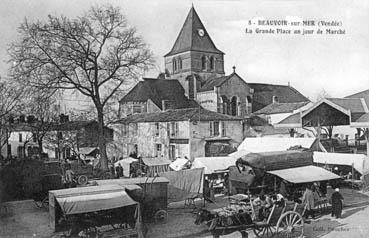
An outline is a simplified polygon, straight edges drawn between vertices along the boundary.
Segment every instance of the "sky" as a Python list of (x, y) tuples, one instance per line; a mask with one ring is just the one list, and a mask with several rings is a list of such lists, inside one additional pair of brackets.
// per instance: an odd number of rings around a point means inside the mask
[[(133, 1), (123, 0), (2, 0), (0, 7), (0, 75), (5, 77), (7, 73), (7, 49), (10, 43), (17, 38), (17, 28), (25, 18), (32, 21), (45, 19), (49, 14), (56, 15), (63, 15), (73, 18), (88, 10), (92, 5), (109, 3), (120, 7), (131, 25), (136, 27), (139, 33), (149, 45), (154, 54), (156, 62), (156, 67), (145, 74), (149, 77), (156, 77), (160, 71), (164, 71), (164, 55), (170, 51), (189, 11), (193, 4), (208, 33), (217, 47), (225, 53), (225, 72), (229, 75), (232, 71), (232, 66), (236, 66), (236, 72), (247, 82), (252, 83), (289, 84), (314, 101), (324, 90), (330, 97), (343, 97), (369, 88), (369, 1), (365, 0), (350, 1), (346, 0), (250, 0), (239, 1), (235, 0), (226, 1), (214, 0), (187, 1), (157, 0), (144, 1), (140, 0)], [(272, 20), (289, 19), (340, 21), (346, 35), (314, 35), (246, 34), (245, 30), (249, 20), (254, 21), (258, 19)]]

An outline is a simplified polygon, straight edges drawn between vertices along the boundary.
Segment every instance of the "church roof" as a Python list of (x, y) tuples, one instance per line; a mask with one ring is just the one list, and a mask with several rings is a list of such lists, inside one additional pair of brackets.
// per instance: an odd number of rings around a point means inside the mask
[(145, 102), (150, 99), (151, 101), (161, 109), (162, 109), (162, 101), (165, 100), (169, 101), (172, 109), (181, 108), (191, 108), (199, 106), (195, 101), (189, 99), (185, 96), (185, 92), (183, 88), (180, 83), (176, 80), (158, 79), (144, 78), (144, 80), (137, 83), (135, 87), (128, 92), (120, 101), (120, 103), (131, 102)]
[(234, 75), (232, 73), (231, 75), (218, 77), (208, 79), (204, 85), (199, 89), (199, 92), (209, 91), (214, 89), (214, 87), (218, 87), (220, 86), (230, 78)]
[(258, 114), (273, 114), (286, 113), (290, 113), (304, 106), (309, 103), (307, 100), (306, 102), (302, 102), (284, 103), (273, 103), (253, 113)]
[(247, 83), (254, 91), (253, 98), (252, 110), (253, 112), (257, 111), (270, 104), (273, 103), (273, 96), (277, 97), (279, 103), (289, 103), (304, 102), (311, 101), (294, 88), (290, 86), (255, 83)]
[[(189, 12), (180, 32), (175, 42), (173, 47), (170, 52), (165, 55), (165, 57), (188, 51), (197, 51), (215, 53), (225, 54), (217, 48), (211, 39), (200, 19), (193, 6)], [(200, 36), (198, 31), (201, 29), (204, 31), (204, 35)]]

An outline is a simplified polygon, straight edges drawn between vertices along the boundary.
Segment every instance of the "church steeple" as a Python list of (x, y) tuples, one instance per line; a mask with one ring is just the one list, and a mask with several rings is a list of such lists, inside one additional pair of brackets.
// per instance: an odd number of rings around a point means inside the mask
[(175, 42), (173, 47), (170, 52), (165, 55), (165, 57), (173, 55), (187, 51), (199, 51), (211, 53), (225, 54), (217, 48), (210, 37), (205, 28), (193, 6), (190, 10), (179, 34)]
[[(165, 68), (171, 79), (177, 79), (182, 85), (189, 96), (190, 92), (196, 90), (194, 89), (189, 90), (190, 85), (197, 85), (198, 90), (209, 78), (224, 76), (224, 53), (217, 48), (211, 38), (199, 17), (193, 6), (192, 6), (189, 12), (173, 46), (169, 53), (165, 54)], [(196, 83), (192, 82), (189, 82), (189, 76), (196, 76)]]

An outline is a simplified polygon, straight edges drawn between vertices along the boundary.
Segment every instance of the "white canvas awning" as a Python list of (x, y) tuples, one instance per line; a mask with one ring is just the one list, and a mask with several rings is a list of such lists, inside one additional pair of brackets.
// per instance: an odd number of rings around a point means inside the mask
[(96, 194), (94, 193), (90, 194), (86, 194), (74, 196), (60, 197), (55, 197), (62, 209), (66, 215), (84, 213), (111, 209), (128, 206), (132, 205), (137, 204), (125, 191), (110, 191), (112, 192), (107, 192)]
[(254, 137), (250, 138), (245, 138), (243, 142), (239, 146), (236, 151), (247, 151), (255, 153), (264, 152), (280, 151), (284, 151), (294, 146), (300, 146), (304, 148), (311, 148), (315, 142), (316, 138), (282, 138), (262, 137)]
[(238, 158), (234, 157), (227, 156), (225, 157), (201, 157), (195, 158), (193, 162), (192, 163), (192, 167), (190, 168), (204, 168), (205, 174), (210, 174), (214, 173), (221, 172), (228, 169), (231, 166), (235, 165), (235, 163)]
[(306, 183), (311, 182), (328, 180), (341, 178), (339, 176), (329, 171), (319, 167), (310, 165), (311, 166), (306, 166), (294, 168), (285, 169), (272, 171), (268, 171), (268, 173), (275, 175), (289, 182), (294, 183)]
[(324, 164), (339, 165), (344, 165), (353, 166), (358, 172), (362, 174), (366, 174), (369, 170), (369, 159), (366, 155), (362, 154), (355, 154), (335, 153), (314, 152), (313, 157), (313, 161), (316, 163)]
[(182, 158), (178, 158), (170, 164), (169, 167), (175, 171), (179, 171), (183, 169), (189, 161), (190, 160)]

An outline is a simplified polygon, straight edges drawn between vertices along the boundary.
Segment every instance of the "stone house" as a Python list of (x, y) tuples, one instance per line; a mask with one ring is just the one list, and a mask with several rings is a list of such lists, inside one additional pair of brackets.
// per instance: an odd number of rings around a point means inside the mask
[(135, 114), (119, 120), (114, 126), (114, 142), (118, 145), (114, 146), (121, 149), (115, 152), (117, 156), (126, 157), (133, 153), (135, 153), (142, 157), (163, 157), (173, 160), (178, 157), (186, 157), (191, 158), (208, 156), (225, 155), (229, 153), (230, 148), (235, 148), (243, 139), (243, 121), (240, 117), (236, 117), (222, 114), (199, 108), (182, 109), (168, 110), (164, 112)]

